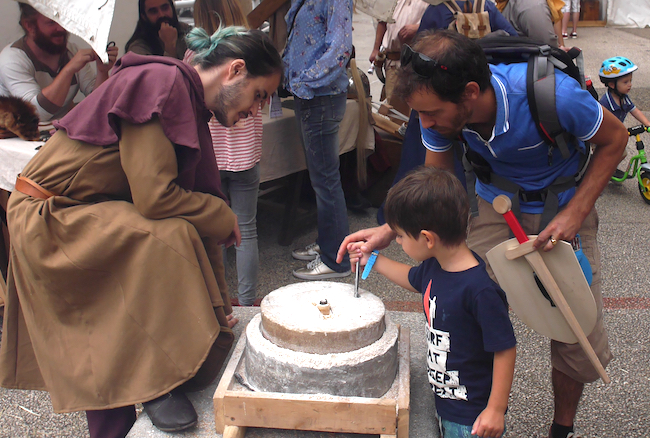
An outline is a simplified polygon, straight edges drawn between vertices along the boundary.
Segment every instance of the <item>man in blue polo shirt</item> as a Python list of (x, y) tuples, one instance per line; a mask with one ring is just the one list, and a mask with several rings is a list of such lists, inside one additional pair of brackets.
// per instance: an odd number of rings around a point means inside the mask
[[(555, 149), (549, 157), (549, 147), (539, 135), (530, 112), (526, 91), (526, 64), (503, 66), (488, 65), (482, 49), (474, 42), (454, 32), (440, 31), (424, 36), (404, 57), (395, 91), (419, 114), (428, 165), (453, 171), (454, 157), (451, 141), (462, 135), (471, 151), (487, 164), (490, 180), (476, 181), (479, 216), (471, 219), (468, 246), (483, 258), (488, 250), (509, 238), (509, 229), (502, 217), (490, 205), (496, 195), (504, 193), (520, 204), (522, 226), (528, 234), (539, 234), (533, 246), (549, 251), (560, 240), (571, 241), (578, 232), (582, 240), (582, 248), (593, 268), (592, 288), (598, 311), (597, 325), (588, 338), (604, 367), (612, 358), (602, 320), (602, 298), (600, 290), (600, 257), (596, 242), (597, 216), (594, 205), (615, 169), (627, 142), (627, 132), (623, 124), (608, 111), (603, 111), (599, 103), (573, 79), (556, 70), (556, 103), (559, 119), (564, 129), (574, 135), (577, 140), (569, 145), (569, 155), (566, 159)], [(555, 414), (548, 437), (574, 437), (573, 424), (584, 384), (598, 380), (598, 375), (579, 345), (551, 341), (552, 381), (555, 399)], [(350, 242), (365, 240), (364, 252), (385, 248), (395, 235), (387, 225), (351, 234), (343, 242), (338, 253), (342, 256)], [(578, 187), (574, 182), (584, 155), (587, 139), (596, 147)], [(541, 227), (542, 211), (555, 202), (556, 210), (549, 224)]]

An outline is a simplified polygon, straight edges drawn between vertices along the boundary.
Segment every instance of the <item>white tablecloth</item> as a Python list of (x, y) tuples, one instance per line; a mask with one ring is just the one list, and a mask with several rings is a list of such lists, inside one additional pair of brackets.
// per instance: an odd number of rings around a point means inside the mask
[(13, 138), (9, 139), (0, 139), (0, 188), (9, 192), (13, 191), (17, 175), (18, 175), (29, 161), (37, 152), (36, 148), (44, 143), (40, 141), (34, 141), (30, 142), (22, 140), (18, 138)]
[[(283, 117), (270, 119), (267, 105), (263, 114), (263, 138), (261, 164), (261, 182), (271, 181), (291, 174), (306, 169), (304, 154), (293, 110), (283, 108)], [(9, 191), (13, 191), (17, 175), (37, 152), (35, 148), (43, 144), (41, 141), (28, 142), (16, 138), (0, 140), (0, 188)], [(357, 101), (348, 99), (347, 103), (346, 112), (340, 126), (339, 136), (340, 154), (345, 153), (354, 149), (358, 132), (359, 108)], [(372, 128), (369, 125), (367, 139), (365, 147), (370, 151), (374, 150), (375, 141)]]

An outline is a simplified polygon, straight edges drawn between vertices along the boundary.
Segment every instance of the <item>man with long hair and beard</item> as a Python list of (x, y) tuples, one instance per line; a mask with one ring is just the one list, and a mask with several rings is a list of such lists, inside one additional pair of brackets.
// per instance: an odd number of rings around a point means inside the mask
[(178, 20), (177, 14), (172, 0), (139, 0), (139, 20), (133, 34), (127, 43), (125, 50), (144, 55), (150, 55), (169, 56), (182, 60), (186, 50), (185, 35), (190, 31), (190, 26)]
[[(79, 90), (86, 96), (108, 78), (108, 73), (117, 58), (118, 51), (116, 47), (108, 47), (109, 63), (104, 65), (92, 49), (79, 49), (72, 43), (68, 41), (68, 32), (57, 23), (41, 14), (32, 7), (23, 3), (19, 3), (20, 13), (20, 24), (25, 32), (25, 36), (4, 48), (0, 54), (0, 95), (15, 96), (33, 104), (37, 110), (41, 123), (45, 124), (52, 120), (62, 118), (74, 105), (73, 100)], [(92, 69), (91, 62), (96, 62), (97, 74)]]

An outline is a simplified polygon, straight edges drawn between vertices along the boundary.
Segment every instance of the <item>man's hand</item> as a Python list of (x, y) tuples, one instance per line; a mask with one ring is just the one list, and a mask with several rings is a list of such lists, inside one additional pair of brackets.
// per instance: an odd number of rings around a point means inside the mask
[(419, 26), (418, 24), (413, 24), (409, 25), (406, 25), (401, 28), (398, 33), (398, 37), (399, 41), (403, 44), (408, 43), (414, 38), (417, 33)]
[(108, 73), (114, 65), (117, 59), (119, 50), (117, 46), (112, 46), (107, 48), (106, 53), (107, 51), (109, 61), (106, 65), (97, 56), (96, 63), (98, 73), (102, 73), (103, 74), (108, 75)]
[(71, 74), (75, 74), (78, 72), (87, 64), (98, 59), (98, 57), (95, 52), (91, 49), (81, 49), (77, 51), (77, 52), (69, 62), (65, 65), (64, 69), (67, 69)]
[(379, 50), (374, 48), (370, 55), (369, 60), (371, 64), (374, 63), (375, 60), (379, 52)]
[(176, 45), (178, 34), (177, 29), (169, 24), (165, 22), (163, 22), (159, 31), (158, 34), (164, 45), (166, 52), (171, 55), (175, 55), (176, 51)]
[(386, 248), (391, 242), (395, 238), (395, 234), (387, 224), (377, 227), (358, 231), (346, 237), (341, 244), (337, 253), (337, 263), (341, 263), (345, 254), (348, 252), (348, 245), (357, 242), (364, 242), (357, 249), (364, 253), (369, 254), (374, 250), (380, 250)]
[(497, 438), (501, 437), (504, 431), (504, 413), (491, 409), (488, 406), (477, 418), (474, 423), (472, 429), (471, 434), (483, 438)]
[(541, 248), (545, 251), (549, 251), (555, 247), (551, 239), (552, 237), (556, 241), (564, 240), (571, 241), (578, 232), (583, 222), (584, 218), (579, 215), (571, 213), (570, 208), (567, 207), (558, 213), (545, 229), (540, 232), (533, 245), (537, 249)]

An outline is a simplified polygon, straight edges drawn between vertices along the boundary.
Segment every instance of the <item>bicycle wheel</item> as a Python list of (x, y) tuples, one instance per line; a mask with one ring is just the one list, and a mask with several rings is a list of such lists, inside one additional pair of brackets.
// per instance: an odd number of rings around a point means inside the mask
[(641, 195), (645, 203), (650, 205), (650, 171), (644, 170), (640, 174), (640, 182), (638, 187)]

